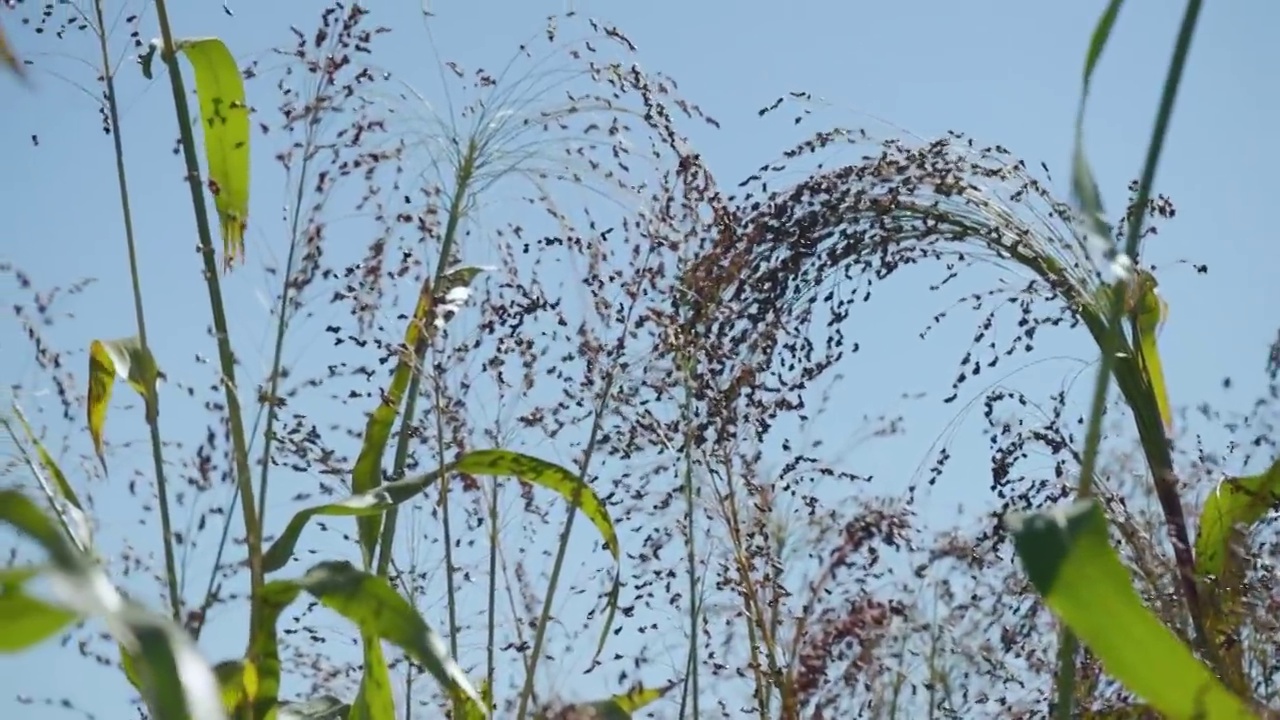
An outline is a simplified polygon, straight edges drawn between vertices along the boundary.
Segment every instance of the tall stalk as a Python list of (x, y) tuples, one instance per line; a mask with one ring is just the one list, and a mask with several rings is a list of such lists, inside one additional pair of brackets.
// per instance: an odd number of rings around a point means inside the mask
[[(106, 88), (106, 102), (111, 126), (121, 210), (123, 218), (135, 316), (139, 341), (144, 355), (150, 355), (136, 245), (130, 204), (116, 88), (108, 50), (106, 26), (101, 0), (95, 0), (94, 7), (103, 77)], [(158, 389), (151, 387), (145, 403), (146, 414), (158, 500), (167, 586), (171, 613), (174, 620), (181, 623), (182, 605), (176, 566), (166, 477), (164, 471), (163, 448), (158, 420), (159, 408)]]
[(693, 359), (685, 358), (683, 363), (686, 382), (682, 415), (685, 434), (682, 453), (684, 457), (683, 480), (684, 499), (686, 505), (687, 561), (689, 604), (690, 644), (686, 661), (686, 676), (679, 717), (684, 718), (687, 703), (691, 706), (693, 719), (700, 718), (699, 655), (699, 598), (696, 565), (697, 561), (695, 524), (696, 520), (696, 494), (694, 489), (693, 456), (693, 391), (691, 386), (693, 381)]
[[(455, 179), (455, 186), (437, 265), (431, 287), (433, 292), (438, 288), (449, 266), (473, 176), (476, 170), (480, 148), (473, 137), (459, 163)], [(439, 482), (444, 532), (450, 648), (452, 656), (456, 657), (459, 630), (457, 620), (457, 606), (454, 582), (455, 568), (452, 551), (452, 539), (448, 497), (449, 481)], [(412, 374), (401, 419), (393, 465), (392, 478), (399, 478), (403, 475), (408, 457), (408, 447), (413, 435), (413, 422), (424, 369), (419, 365)], [(399, 509), (392, 507), (385, 516), (379, 541), (379, 551), (376, 568), (379, 575), (386, 576), (390, 564)], [(423, 318), (429, 325), (419, 334), (419, 339), (411, 357), (417, 362), (425, 356), (433, 335), (430, 331), (430, 318)], [(443, 466), (443, 436), (439, 432), (439, 455), (436, 461)]]
[[(261, 592), (264, 580), (262, 534), (252, 487), (252, 475), (242, 413), (235, 376), (235, 359), (231, 344), (204, 192), (200, 178), (200, 169), (187, 99), (165, 0), (156, 0), (155, 5), (162, 42), (162, 58), (167, 65), (197, 229), (217, 346), (231, 434), (235, 474), (246, 534), (251, 595), (249, 628), (259, 627)], [(248, 662), (257, 662), (257, 651), (250, 645)]]
[[(1127, 222), (1124, 252), (1129, 259), (1136, 257), (1153, 184), (1178, 89), (1202, 4), (1201, 0), (1188, 0), (1165, 81), (1136, 199)], [(1111, 294), (1106, 331), (1102, 338), (1101, 358), (1092, 400), (1092, 407), (1086, 433), (1083, 460), (1077, 491), (1081, 498), (1091, 497), (1094, 471), (1096, 467), (1107, 394), (1115, 363), (1115, 352), (1125, 344), (1121, 324), (1124, 311), (1125, 293), (1118, 287)], [(1067, 627), (1063, 632), (1059, 655), (1058, 690), (1055, 716), (1061, 720), (1068, 720), (1074, 716), (1076, 657), (1079, 643), (1074, 633)], [(1168, 482), (1167, 467), (1152, 466), (1157, 491), (1162, 490)], [(1200, 630), (1199, 608), (1192, 606), (1191, 611), (1200, 644), (1213, 642)], [(1193, 595), (1185, 598), (1188, 603), (1195, 603)], [(1175, 553), (1180, 551), (1175, 538)], [(1185, 525), (1181, 530), (1185, 537)]]

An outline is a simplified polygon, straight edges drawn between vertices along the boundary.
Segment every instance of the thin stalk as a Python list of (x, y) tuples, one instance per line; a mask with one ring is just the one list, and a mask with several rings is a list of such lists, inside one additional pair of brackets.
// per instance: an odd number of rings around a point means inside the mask
[[(106, 85), (106, 101), (111, 125), (119, 194), (124, 225), (135, 315), (139, 341), (145, 355), (150, 355), (134, 231), (133, 227), (114, 75), (110, 62), (102, 0), (95, 0), (94, 7), (104, 81)], [(163, 448), (158, 421), (159, 407), (158, 388), (153, 386), (145, 403), (159, 510), (164, 558), (171, 614), (176, 622), (181, 623), (181, 598), (177, 573), (166, 478), (164, 471)]]
[[(220, 285), (219, 272), (212, 238), (189, 109), (165, 0), (155, 0), (155, 6), (163, 44), (162, 57), (167, 64), (197, 229), (224, 387), (233, 451), (236, 479), (245, 527), (251, 588), (250, 627), (259, 627), (261, 590), (264, 580), (262, 534), (252, 489), (252, 476), (242, 414), (235, 377), (235, 362)], [(256, 653), (251, 646), (249, 662), (257, 662)]]
[(257, 501), (259, 506), (259, 523), (265, 525), (266, 502), (272, 445), (274, 437), (274, 428), (278, 415), (279, 406), (276, 401), (280, 383), (283, 352), (286, 333), (288, 326), (287, 315), (290, 296), (292, 270), (296, 259), (302, 213), (301, 206), (303, 202), (311, 157), (310, 152), (314, 142), (315, 124), (308, 123), (307, 136), (302, 157), (293, 212), (290, 247), (287, 255), (278, 312), (278, 317), (269, 386), (266, 398), (266, 416)]
[[(1188, 0), (1163, 89), (1137, 195), (1128, 223), (1124, 253), (1130, 258), (1136, 257), (1151, 191), (1176, 97), (1201, 7), (1201, 0)], [(1092, 400), (1092, 408), (1085, 440), (1084, 455), (1077, 493), (1082, 499), (1091, 496), (1094, 470), (1096, 466), (1108, 388), (1114, 366), (1115, 352), (1123, 343), (1121, 324), (1124, 310), (1125, 293), (1118, 287), (1111, 294), (1106, 335)], [(1074, 714), (1076, 671), (1076, 658), (1079, 642), (1070, 628), (1064, 628), (1059, 654), (1058, 691), (1054, 715), (1061, 720), (1070, 720)], [(1193, 623), (1200, 624), (1198, 608), (1191, 606)], [(1157, 478), (1157, 489), (1166, 479)], [(1183, 598), (1194, 604), (1194, 596)], [(1202, 637), (1203, 643), (1210, 640)]]
[[(551, 614), (551, 608), (563, 566), (571, 533), (578, 510), (580, 499), (576, 492), (560, 536), (558, 547), (532, 646), (529, 665), (520, 697), (516, 718), (520, 720), (525, 718), (533, 690), (535, 673)], [(588, 469), (601, 433), (604, 412), (608, 405), (617, 375), (616, 370), (611, 370), (608, 375), (599, 401), (596, 406), (592, 425), (583, 457), (579, 467), (579, 477), (585, 482)]]
[[(89, 548), (83, 545), (79, 536), (72, 526), (61, 503), (58, 501), (59, 493), (55, 491), (40, 466), (32, 456), (24, 443), (13, 429), (10, 420), (0, 415), (0, 422), (21, 454), (23, 461), (36, 479), (46, 499), (57, 518), (60, 526), (73, 545), (82, 553), (88, 553)], [(22, 411), (15, 401), (13, 407), (16, 413), (22, 416)]]
[[(699, 610), (697, 576), (695, 493), (693, 483), (692, 429), (693, 393), (687, 383), (685, 388), (685, 400), (681, 415), (684, 419), (685, 433), (683, 452), (684, 458), (683, 486), (686, 505), (687, 552), (687, 568), (689, 584), (689, 607), (690, 643), (686, 666), (686, 676), (679, 717), (685, 718), (686, 703), (691, 697), (692, 717), (700, 718), (699, 655)], [(692, 383), (692, 359), (685, 358), (684, 373), (688, 383)]]
[[(751, 662), (751, 668), (756, 680), (756, 702), (760, 720), (769, 720), (771, 701), (770, 678), (765, 672), (757, 640), (758, 635), (767, 648), (770, 644), (764, 637), (764, 627), (759, 610), (758, 592), (750, 573), (750, 566), (745, 553), (734, 487), (732, 468), (727, 457), (724, 461), (726, 477), (726, 492), (719, 498), (726, 513), (726, 521), (742, 586), (740, 590), (746, 610), (746, 624)], [(803, 634), (802, 628), (797, 634), (797, 643)]]
[(487, 632), (486, 677), (487, 687), (491, 689), (495, 687), (496, 673), (496, 618), (497, 564), (499, 548), (498, 529), (499, 518), (498, 497), (498, 482), (495, 478), (492, 484), (492, 491), (488, 508), (490, 535), (490, 542), (487, 608)]
[[(458, 167), (453, 195), (432, 288), (438, 287), (449, 266), (472, 178), (475, 173), (479, 149), (473, 137)], [(440, 487), (444, 533), (450, 644), (451, 656), (456, 657), (458, 644), (457, 602), (454, 581), (455, 567), (453, 558), (448, 496), (449, 481), (442, 479)], [(393, 463), (393, 478), (402, 477), (406, 465), (417, 399), (420, 389), (423, 368), (417, 367), (412, 375), (405, 400)], [(385, 515), (379, 542), (379, 552), (376, 569), (379, 575), (385, 576), (390, 565), (399, 508), (393, 507)], [(428, 349), (432, 334), (429, 325), (421, 332), (412, 356), (416, 360), (423, 357)], [(444, 466), (442, 425), (437, 437), (440, 444), (438, 462)], [(443, 420), (437, 417), (438, 425)]]

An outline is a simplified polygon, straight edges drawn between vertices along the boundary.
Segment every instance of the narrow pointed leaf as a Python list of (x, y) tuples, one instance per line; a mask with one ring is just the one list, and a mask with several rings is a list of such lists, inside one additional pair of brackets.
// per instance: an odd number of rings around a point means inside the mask
[(29, 595), (24, 588), (25, 583), (42, 571), (39, 567), (0, 569), (0, 653), (12, 653), (28, 649), (58, 634), (78, 619), (76, 614)]
[(1014, 517), (1009, 522), (1017, 551), (1028, 577), (1049, 608), (1087, 645), (1110, 675), (1171, 720), (1235, 720), (1256, 717), (1243, 700), (1231, 693), (1143, 603), (1134, 590), (1131, 577), (1109, 543), (1105, 514), (1095, 501), (1079, 501), (1068, 506)]
[[(483, 269), (471, 266), (463, 266), (451, 270), (441, 278), (440, 287), (433, 289), (429, 279), (424, 280), (414, 312), (407, 324), (399, 357), (391, 379), (378, 405), (368, 418), (361, 446), (352, 474), (352, 489), (355, 494), (366, 493), (382, 483), (382, 461), (393, 426), (413, 374), (417, 370), (420, 359), (415, 356), (415, 352), (424, 336), (433, 327), (436, 299), (455, 289), (468, 286)], [(365, 568), (371, 567), (381, 527), (381, 515), (364, 515), (357, 518), (358, 536)]]
[(115, 638), (132, 657), (131, 664), (140, 681), (143, 696), (155, 720), (225, 720), (217, 679), (212, 669), (200, 656), (185, 631), (166, 618), (147, 611), (123, 598), (98, 566), (72, 545), (64, 533), (29, 499), (19, 491), (0, 491), (0, 521), (38, 543), (51, 557), (53, 565), (48, 574), (57, 602), (76, 615), (102, 618)]
[(351, 496), (339, 501), (306, 508), (296, 513), (291, 519), (285, 529), (264, 554), (264, 572), (273, 572), (283, 568), (291, 558), (301, 534), (309, 520), (316, 516), (376, 516), (395, 506), (421, 494), (423, 490), (438, 479), (438, 473), (429, 473), (418, 477), (382, 485), (366, 492)]
[(60, 467), (47, 450), (44, 444), (34, 432), (21, 408), (14, 405), (14, 415), (23, 429), (27, 439), (35, 449), (41, 465), (48, 474), (58, 492), (64, 500), (76, 509), (83, 512), (83, 507), (76, 493)]
[(349, 720), (395, 720), (395, 708), (389, 671), (380, 640), (376, 636), (362, 632), (363, 661), (364, 665), (360, 688), (349, 715)]
[(650, 688), (638, 686), (625, 693), (604, 700), (574, 705), (561, 713), (563, 717), (588, 717), (597, 720), (630, 720), (637, 711), (665, 696), (674, 687), (674, 683), (661, 688)]
[(1197, 572), (1204, 577), (1213, 577), (1221, 574), (1234, 544), (1238, 541), (1241, 532), (1261, 520), (1280, 499), (1280, 458), (1264, 473), (1250, 476), (1226, 478), (1220, 482), (1207, 498), (1201, 513), (1195, 544)]
[(1090, 42), (1084, 67), (1081, 93), (1076, 118), (1074, 147), (1072, 161), (1072, 197), (1081, 211), (1090, 232), (1105, 240), (1111, 239), (1111, 227), (1106, 221), (1100, 192), (1083, 147), (1083, 128), (1086, 106), (1093, 73), (1109, 38), (1124, 0), (1111, 0), (1096, 24)]
[(451, 465), (451, 471), (470, 475), (491, 476), (510, 476), (556, 492), (570, 504), (575, 504), (597, 529), (615, 564), (614, 578), (606, 604), (606, 617), (597, 646), (595, 657), (600, 655), (610, 633), (617, 606), (621, 585), (621, 566), (620, 549), (614, 524), (604, 503), (585, 480), (568, 470), (552, 463), (529, 456), (504, 450), (478, 450), (464, 455)]
[(243, 241), (248, 219), (250, 179), (249, 151), (250, 145), (250, 121), (242, 75), (231, 53), (220, 39), (210, 37), (177, 41), (176, 48), (190, 61), (194, 73), (206, 154), (207, 180), (219, 217), (224, 248), (223, 266), (228, 269), (244, 256)]
[(105, 458), (103, 454), (103, 433), (109, 401), (117, 378), (125, 380), (144, 400), (148, 408), (152, 407), (159, 373), (153, 357), (143, 348), (137, 336), (123, 339), (106, 341), (94, 340), (90, 346), (90, 354), (88, 404), (88, 425), (96, 453), (105, 470)]
[[(469, 704), (479, 704), (479, 698), (462, 671), (449, 655), (441, 639), (425, 622), (411, 604), (397, 593), (386, 579), (358, 569), (345, 561), (325, 561), (314, 566), (299, 579), (271, 581), (264, 586), (260, 625), (251, 632), (252, 650), (262, 664), (258, 669), (255, 715), (261, 717), (277, 705), (280, 671), (276, 626), (279, 616), (304, 591), (354, 624), (364, 637), (375, 643), (385, 640), (398, 647), (433, 676), (451, 696), (466, 699)], [(361, 705), (377, 711), (382, 705), (371, 693), (362, 690), (362, 697), (352, 707), (353, 713), (359, 714)], [(378, 682), (379, 669), (373, 667), (374, 683)], [(366, 668), (366, 680), (361, 686), (369, 685), (369, 668)], [(381, 667), (385, 673), (385, 659)]]

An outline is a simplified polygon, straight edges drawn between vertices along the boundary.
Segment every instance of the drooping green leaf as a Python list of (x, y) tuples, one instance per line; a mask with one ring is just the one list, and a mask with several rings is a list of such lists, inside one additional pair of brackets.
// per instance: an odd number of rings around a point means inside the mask
[[(368, 418), (359, 453), (352, 471), (352, 491), (357, 495), (371, 491), (382, 483), (382, 461), (393, 426), (413, 374), (417, 370), (420, 358), (415, 357), (415, 352), (424, 336), (429, 337), (433, 331), (437, 298), (443, 298), (452, 290), (468, 286), (483, 269), (472, 266), (461, 266), (443, 275), (438, 288), (433, 288), (429, 279), (424, 279), (414, 312), (407, 324), (399, 357), (391, 379), (378, 405)], [(383, 518), (378, 514), (357, 516), (358, 536), (365, 568), (371, 568)]]
[[(251, 697), (255, 697), (255, 712), (260, 717), (277, 705), (280, 671), (276, 626), (280, 614), (304, 591), (351, 622), (375, 645), (383, 639), (398, 647), (433, 676), (451, 696), (465, 699), (472, 704), (479, 704), (479, 697), (438, 636), (425, 622), (409, 602), (397, 594), (386, 579), (358, 569), (345, 561), (325, 561), (314, 566), (299, 579), (270, 581), (262, 590), (263, 605), (258, 625), (251, 634), (251, 652), (262, 664), (256, 670), (256, 681), (246, 681)], [(372, 720), (379, 720), (385, 704), (372, 693), (385, 684), (389, 693), (390, 683), (383, 658), (380, 664), (367, 667), (360, 698), (351, 707), (355, 716), (373, 709)], [(373, 654), (381, 659), (381, 646)]]
[(1072, 162), (1072, 197), (1081, 211), (1090, 232), (1104, 239), (1111, 239), (1111, 229), (1106, 220), (1101, 195), (1083, 147), (1083, 127), (1087, 102), (1092, 76), (1110, 35), (1124, 0), (1111, 0), (1096, 24), (1090, 42), (1084, 66), (1082, 86), (1075, 125), (1075, 135)]
[(26, 582), (40, 573), (43, 568), (29, 567), (0, 569), (0, 653), (11, 653), (25, 650), (55, 636), (78, 619), (76, 614), (29, 595), (24, 588)]
[(1172, 412), (1157, 344), (1157, 338), (1159, 330), (1167, 318), (1168, 304), (1159, 296), (1157, 279), (1149, 271), (1141, 270), (1129, 285), (1127, 305), (1139, 366), (1155, 398), (1161, 421), (1167, 431), (1171, 431), (1173, 424)]
[(182, 39), (175, 43), (177, 50), (186, 56), (194, 72), (206, 153), (208, 183), (219, 217), (224, 248), (223, 265), (227, 270), (244, 256), (243, 241), (248, 219), (250, 191), (250, 120), (242, 75), (230, 51), (219, 38)]
[(608, 637), (616, 611), (621, 585), (621, 566), (620, 549), (614, 524), (604, 503), (585, 480), (568, 470), (552, 463), (526, 455), (503, 450), (478, 450), (466, 454), (451, 465), (451, 472), (484, 476), (509, 476), (554, 491), (572, 505), (576, 505), (598, 530), (606, 547), (614, 559), (615, 569), (613, 581), (606, 605), (606, 616), (594, 657), (600, 656)]
[(0, 490), (0, 520), (40, 545), (51, 557), (53, 564), (48, 573), (57, 602), (77, 616), (100, 618), (131, 659), (143, 696), (155, 720), (225, 720), (217, 679), (209, 666), (199, 655), (187, 634), (167, 618), (151, 613), (122, 597), (99, 567), (86, 555), (75, 548), (63, 532), (29, 499), (18, 491)]
[(117, 377), (125, 380), (144, 400), (150, 412), (155, 397), (156, 383), (159, 373), (154, 359), (137, 337), (109, 341), (95, 340), (90, 345), (89, 385), (87, 409), (89, 428), (97, 456), (105, 469), (106, 465), (103, 450), (103, 433), (109, 400)]
[[(604, 700), (586, 703), (576, 704), (561, 712), (561, 717), (588, 717), (598, 720), (630, 720), (635, 712), (662, 698), (674, 687), (674, 683), (661, 688), (649, 688), (642, 686), (635, 687), (627, 692)], [(538, 715), (536, 720), (547, 720), (546, 715)]]
[(285, 529), (264, 554), (264, 572), (273, 572), (283, 568), (291, 558), (300, 535), (311, 518), (317, 516), (364, 516), (377, 515), (422, 493), (424, 489), (436, 481), (440, 475), (433, 472), (414, 478), (385, 484), (363, 493), (357, 494), (336, 502), (323, 504), (301, 510), (292, 517)]
[(1271, 507), (1280, 501), (1280, 458), (1266, 471), (1257, 475), (1227, 478), (1218, 483), (1206, 500), (1201, 513), (1195, 544), (1197, 572), (1203, 577), (1214, 577), (1220, 575), (1233, 545), (1238, 539), (1241, 531), (1260, 521)]
[(1134, 590), (1130, 576), (1109, 543), (1105, 514), (1096, 501), (1080, 501), (1065, 507), (1014, 517), (1010, 522), (1016, 549), (1028, 577), (1049, 608), (1087, 645), (1110, 675), (1170, 719), (1233, 720), (1255, 717), (1245, 702), (1230, 692), (1158, 618), (1146, 608)]

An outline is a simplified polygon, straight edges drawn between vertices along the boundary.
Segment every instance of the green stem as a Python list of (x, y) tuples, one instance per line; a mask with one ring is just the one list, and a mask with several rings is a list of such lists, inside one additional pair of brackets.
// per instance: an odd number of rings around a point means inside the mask
[(699, 661), (700, 657), (699, 609), (697, 579), (695, 491), (693, 485), (693, 444), (692, 440), (693, 424), (692, 360), (685, 357), (684, 370), (687, 381), (684, 406), (682, 412), (685, 434), (683, 451), (684, 459), (683, 486), (686, 505), (687, 549), (687, 562), (689, 603), (690, 643), (686, 664), (686, 677), (679, 717), (685, 718), (686, 702), (691, 700), (692, 715), (695, 719), (700, 717)]
[[(106, 100), (111, 126), (119, 193), (124, 225), (135, 315), (139, 340), (144, 355), (150, 355), (137, 253), (129, 196), (114, 74), (110, 62), (102, 0), (96, 0), (94, 6), (103, 76), (106, 87)], [(180, 624), (182, 599), (179, 589), (166, 478), (164, 471), (163, 448), (158, 421), (159, 408), (158, 389), (153, 386), (146, 401), (146, 421), (149, 431), (153, 469), (155, 475), (162, 535), (162, 541), (170, 608), (173, 619)]]
[[(1135, 262), (1153, 184), (1174, 104), (1203, 0), (1188, 0), (1167, 74), (1136, 198), (1128, 223), (1124, 253)], [(1078, 493), (1081, 498), (1091, 496), (1093, 474), (1096, 466), (1108, 386), (1113, 372), (1116, 351), (1124, 344), (1121, 326), (1124, 308), (1125, 293), (1121, 287), (1115, 287), (1111, 295), (1101, 359), (1093, 394), (1091, 415), (1087, 429)], [(1059, 655), (1058, 692), (1055, 715), (1062, 720), (1068, 720), (1073, 716), (1078, 638), (1068, 629), (1064, 629)], [(1199, 611), (1193, 595), (1184, 598), (1190, 605), (1193, 622), (1200, 626)], [(1159, 476), (1156, 481), (1158, 489), (1167, 479)], [(1171, 531), (1178, 534), (1178, 528), (1172, 527)], [(1180, 533), (1186, 534), (1185, 524)], [(1153, 473), (1160, 469), (1153, 467)]]
[[(530, 661), (521, 693), (516, 718), (522, 720), (526, 717), (529, 702), (533, 693), (535, 673), (551, 614), (551, 609), (562, 570), (570, 536), (579, 507), (580, 499), (576, 491), (560, 536), (547, 591), (537, 625), (530, 655)], [(616, 371), (611, 370), (608, 375), (599, 401), (595, 410), (592, 426), (582, 460), (579, 466), (578, 475), (585, 483), (587, 472), (602, 430), (604, 413), (608, 405), (616, 378)]]
[[(465, 201), (476, 166), (479, 149), (474, 140), (469, 144), (458, 169), (447, 222), (432, 286), (433, 290), (438, 287), (449, 265), (465, 206)], [(457, 656), (458, 630), (456, 596), (454, 582), (455, 569), (452, 551), (451, 525), (449, 520), (448, 479), (443, 479), (440, 484), (445, 550), (450, 647), (453, 658)], [(413, 434), (413, 420), (423, 372), (423, 367), (417, 367), (412, 374), (399, 429), (392, 477), (402, 477), (407, 461), (409, 443)], [(377, 574), (385, 576), (390, 565), (399, 508), (393, 507), (386, 514), (380, 535)], [(430, 318), (426, 318), (427, 326), (423, 328), (412, 356), (417, 361), (425, 355), (432, 337)], [(442, 429), (438, 440), (440, 444), (439, 464), (444, 465)], [(437, 418), (438, 426), (442, 428), (442, 419)]]
[(495, 479), (492, 484), (492, 492), (488, 509), (489, 515), (490, 541), (488, 588), (487, 621), (486, 635), (487, 643), (486, 668), (486, 683), (491, 692), (495, 685), (496, 669), (496, 606), (499, 514), (498, 499), (499, 482)]
[[(165, 0), (155, 0), (155, 7), (163, 43), (162, 56), (168, 67), (189, 186), (196, 222), (218, 353), (231, 436), (236, 479), (246, 533), (251, 594), (250, 627), (259, 627), (261, 592), (264, 578), (262, 536), (253, 494), (251, 470), (242, 414), (235, 377), (235, 358), (232, 350), (206, 203), (200, 177), (200, 169), (187, 99)], [(256, 651), (250, 646), (248, 661), (257, 662)]]

